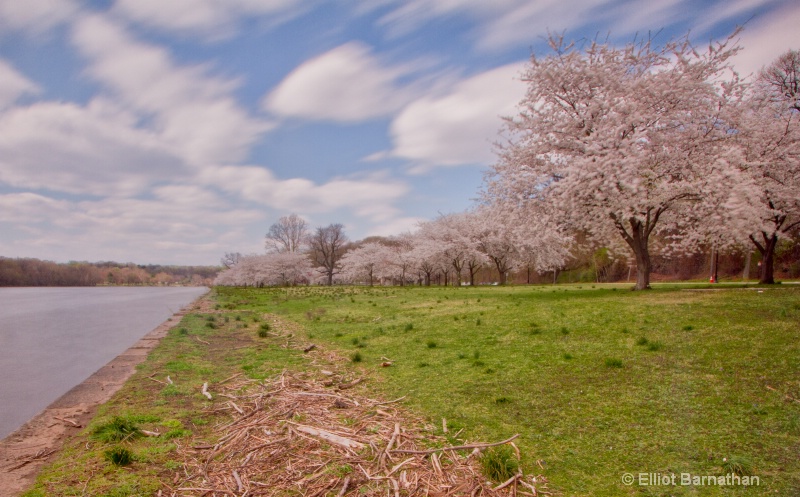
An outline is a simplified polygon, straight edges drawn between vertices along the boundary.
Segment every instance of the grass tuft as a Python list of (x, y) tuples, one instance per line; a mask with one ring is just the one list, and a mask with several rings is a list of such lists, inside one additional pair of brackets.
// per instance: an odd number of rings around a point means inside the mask
[(128, 466), (134, 461), (135, 457), (132, 451), (127, 448), (117, 446), (109, 449), (104, 452), (105, 459), (117, 466)]
[(495, 447), (487, 449), (480, 457), (480, 461), (484, 476), (495, 482), (502, 482), (506, 481), (517, 473), (519, 469), (519, 462), (516, 458), (513, 449), (507, 445)]
[(647, 348), (648, 351), (657, 351), (663, 348), (663, 344), (661, 342), (657, 341), (652, 341), (648, 343)]
[(604, 363), (607, 367), (612, 368), (622, 368), (623, 364), (622, 360), (615, 358), (606, 358)]
[(735, 474), (741, 476), (751, 475), (753, 471), (753, 464), (749, 457), (735, 455), (728, 458), (723, 458), (723, 474)]
[(138, 426), (133, 422), (127, 418), (120, 416), (114, 416), (111, 420), (105, 423), (95, 426), (91, 431), (92, 438), (104, 442), (118, 442), (138, 437), (142, 434)]

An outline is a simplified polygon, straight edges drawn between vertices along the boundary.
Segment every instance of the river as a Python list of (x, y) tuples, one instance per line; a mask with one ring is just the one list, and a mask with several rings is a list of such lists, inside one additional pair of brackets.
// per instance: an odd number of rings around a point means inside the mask
[(73, 287), (65, 288), (39, 287), (35, 288), (0, 288), (0, 439), (4, 438), (55, 400), (134, 344), (146, 334), (207, 291), (205, 287)]

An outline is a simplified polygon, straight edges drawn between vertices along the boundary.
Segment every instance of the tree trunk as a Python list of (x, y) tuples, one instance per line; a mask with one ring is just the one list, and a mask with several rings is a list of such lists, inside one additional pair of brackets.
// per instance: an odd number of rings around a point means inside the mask
[(777, 244), (777, 235), (773, 234), (772, 235), (762, 232), (763, 244), (758, 242), (751, 234), (750, 239), (756, 247), (760, 254), (762, 259), (759, 264), (759, 284), (774, 284), (774, 251)]
[(650, 289), (650, 273), (652, 268), (649, 253), (648, 241), (647, 237), (643, 236), (640, 230), (634, 230), (633, 236), (629, 242), (635, 256), (637, 267), (637, 281), (634, 290), (643, 290)]
[(632, 250), (635, 257), (637, 268), (637, 280), (634, 290), (643, 290), (650, 289), (650, 284), (651, 262), (649, 254), (649, 236), (656, 224), (662, 211), (656, 211), (652, 216), (649, 210), (644, 221), (632, 217), (625, 222), (630, 226), (630, 233), (626, 228), (624, 224), (615, 215), (611, 215), (620, 234)]
[(332, 286), (333, 273), (332, 271), (328, 271), (327, 274), (327, 286)]
[(710, 273), (710, 283), (718, 283), (718, 274), (719, 252), (714, 248), (712, 248), (711, 260), (710, 265), (711, 266)]
[(774, 284), (774, 254), (778, 239), (777, 234), (768, 235), (762, 231), (763, 244), (759, 243), (751, 234), (750, 238), (760, 253), (762, 258), (760, 265), (759, 278), (759, 284)]
[(498, 271), (499, 275), (499, 285), (506, 285), (507, 281), (507, 268), (503, 260), (499, 259), (501, 258), (492, 257)]
[(745, 281), (749, 280), (750, 274), (750, 270), (752, 254), (751, 250), (748, 250), (746, 254), (745, 265), (742, 277), (743, 281)]

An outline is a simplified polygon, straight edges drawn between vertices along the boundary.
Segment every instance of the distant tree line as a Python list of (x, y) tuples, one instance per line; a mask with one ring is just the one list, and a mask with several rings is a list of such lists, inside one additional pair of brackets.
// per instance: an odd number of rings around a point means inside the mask
[(31, 258), (12, 258), (0, 257), (0, 286), (77, 286), (122, 285), (165, 286), (169, 285), (198, 286), (210, 285), (220, 270), (220, 267), (204, 266), (174, 266), (125, 264), (114, 262), (79, 262), (59, 263)]

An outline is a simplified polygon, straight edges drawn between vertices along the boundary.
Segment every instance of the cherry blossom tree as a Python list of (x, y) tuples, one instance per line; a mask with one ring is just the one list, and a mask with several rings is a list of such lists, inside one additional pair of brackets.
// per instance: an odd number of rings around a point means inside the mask
[(461, 285), (464, 268), (485, 256), (476, 249), (474, 240), (470, 236), (470, 222), (472, 221), (466, 212), (443, 215), (434, 220), (422, 223), (419, 229), (419, 236), (426, 239), (436, 247), (438, 259), (444, 261), (452, 268), (454, 277), (453, 284), (457, 286)]
[(282, 217), (270, 227), (266, 236), (265, 244), (268, 251), (285, 252), (295, 253), (301, 251), (308, 235), (308, 226), (305, 220), (293, 213), (292, 215)]
[(569, 254), (570, 237), (562, 232), (542, 209), (527, 202), (524, 209), (515, 209), (513, 205), (494, 203), (480, 206), (469, 214), (474, 218), (472, 234), (478, 248), (497, 269), (501, 284), (505, 284), (509, 273), (516, 268), (525, 267), (540, 272), (550, 271), (563, 266)]
[(418, 232), (414, 234), (411, 240), (412, 247), (408, 254), (408, 258), (410, 259), (414, 267), (423, 275), (422, 279), (425, 286), (430, 286), (434, 276), (439, 270), (440, 266), (440, 251), (435, 241)]
[(380, 279), (390, 274), (390, 270), (392, 263), (393, 254), (389, 247), (379, 242), (369, 242), (359, 247), (349, 251), (343, 255), (340, 261), (341, 267), (341, 276), (344, 280), (355, 283), (366, 282), (369, 286), (373, 286), (376, 279)]
[(387, 247), (391, 255), (389, 259), (392, 272), (392, 278), (403, 286), (408, 282), (414, 279), (409, 277), (412, 270), (415, 266), (415, 258), (412, 252), (413, 248), (414, 237), (409, 233), (405, 233), (391, 238)]
[(237, 264), (220, 273), (213, 284), (223, 286), (251, 286), (255, 287), (272, 286), (282, 286), (302, 284), (307, 284), (313, 276), (310, 258), (305, 254), (286, 252), (255, 255), (257, 254), (241, 256)]
[(636, 290), (650, 288), (650, 238), (665, 227), (674, 228), (690, 217), (706, 195), (712, 195), (719, 176), (729, 167), (725, 143), (730, 137), (726, 115), (739, 88), (738, 78), (728, 69), (729, 58), (738, 51), (731, 37), (700, 52), (686, 39), (670, 41), (659, 48), (649, 41), (628, 44), (621, 48), (592, 42), (581, 48), (554, 37), (549, 41), (554, 52), (546, 58), (533, 57), (522, 79), (528, 83), (527, 95), (520, 104), (520, 114), (506, 121), (512, 139), (501, 148), (499, 160), (488, 173), (486, 191), (490, 198), (516, 206), (546, 201), (558, 214), (561, 223), (590, 232), (598, 240), (617, 248), (626, 247), (632, 252), (638, 267)]
[(739, 171), (741, 176), (735, 189), (731, 190), (725, 227), (744, 233), (761, 255), (759, 284), (774, 284), (774, 258), (776, 246), (781, 238), (789, 238), (800, 223), (800, 52), (788, 51), (760, 73), (742, 107), (736, 136), (737, 144), (742, 154)]
[(333, 283), (333, 277), (339, 273), (341, 269), (340, 260), (345, 252), (345, 247), (348, 242), (348, 238), (345, 234), (343, 224), (331, 224), (326, 227), (318, 227), (314, 233), (307, 238), (313, 261), (318, 265), (318, 270), (325, 278), (325, 283), (330, 287)]

